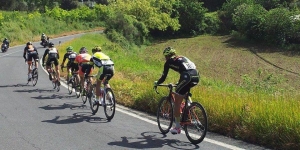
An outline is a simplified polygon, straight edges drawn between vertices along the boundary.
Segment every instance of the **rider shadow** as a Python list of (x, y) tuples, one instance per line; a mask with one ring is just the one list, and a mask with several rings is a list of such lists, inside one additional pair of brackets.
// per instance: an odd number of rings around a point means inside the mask
[(96, 117), (91, 117), (94, 116), (90, 113), (84, 112), (74, 113), (73, 116), (56, 116), (54, 119), (41, 121), (44, 122), (58, 124), (68, 124), (84, 122), (97, 123), (107, 123), (107, 119), (106, 118)]
[(21, 87), (28, 86), (28, 84), (16, 84), (14, 85), (0, 85), (0, 88), (15, 87)]
[(121, 141), (111, 142), (107, 144), (109, 145), (120, 146), (120, 147), (137, 149), (142, 149), (159, 148), (163, 148), (164, 146), (168, 146), (173, 148), (176, 149), (199, 149), (199, 146), (197, 145), (192, 144), (188, 142), (183, 142), (176, 139), (163, 139), (167, 137), (167, 136), (162, 134), (158, 132), (144, 132), (140, 134), (143, 136), (134, 138), (132, 137), (121, 137)]
[(57, 94), (51, 94), (53, 95), (44, 96), (46, 95), (41, 95), (34, 97), (30, 97), (32, 98), (41, 100), (50, 99), (68, 99), (77, 97), (75, 96), (69, 96), (71, 95), (65, 96)]
[(40, 93), (45, 93), (54, 92), (54, 90), (39, 89), (24, 89), (22, 90), (14, 90), (14, 92), (22, 92), (20, 93), (24, 92), (31, 93), (35, 92)]
[(82, 105), (77, 105), (74, 103), (65, 103), (62, 105), (46, 105), (48, 106), (38, 107), (45, 110), (57, 110), (70, 109), (72, 110), (79, 109), (83, 110), (84, 109), (88, 110), (89, 108), (86, 107), (88, 106), (81, 104), (83, 103), (79, 103)]

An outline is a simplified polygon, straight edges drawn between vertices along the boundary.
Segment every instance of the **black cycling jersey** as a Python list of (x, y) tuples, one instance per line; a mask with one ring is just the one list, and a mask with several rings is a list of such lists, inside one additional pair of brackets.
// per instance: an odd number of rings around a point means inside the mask
[(32, 46), (34, 47), (30, 49), (27, 45), (24, 49), (23, 58), (26, 59), (26, 54), (29, 55), (37, 55), (38, 57), (38, 52), (36, 47)]
[(77, 55), (77, 53), (75, 52), (67, 52), (64, 56), (63, 61), (64, 63), (66, 59), (68, 59), (68, 63), (66, 64), (73, 63)]
[(187, 58), (183, 56), (175, 56), (169, 59), (165, 62), (164, 67), (163, 73), (161, 77), (158, 81), (157, 84), (160, 84), (164, 82), (168, 74), (169, 70), (170, 69), (171, 69), (181, 74), (186, 71), (191, 70), (195, 70), (196, 68), (195, 64)]
[(49, 48), (45, 50), (42, 60), (43, 64), (44, 62), (44, 58), (45, 60), (46, 55), (48, 55), (48, 59), (46, 63), (47, 66), (50, 65), (50, 61), (54, 61), (55, 65), (57, 66), (58, 64), (59, 54), (57, 49), (53, 47), (54, 48)]

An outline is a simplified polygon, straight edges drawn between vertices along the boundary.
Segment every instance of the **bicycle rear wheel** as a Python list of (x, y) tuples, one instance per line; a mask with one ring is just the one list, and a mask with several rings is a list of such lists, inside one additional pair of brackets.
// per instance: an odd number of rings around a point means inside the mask
[(94, 84), (90, 87), (89, 98), (88, 96), (90, 107), (91, 109), (93, 114), (96, 114), (99, 108), (99, 104), (97, 103), (96, 102), (96, 85)]
[(115, 105), (116, 103), (115, 96), (112, 89), (110, 88), (106, 88), (106, 95), (102, 98), (104, 98), (104, 101), (105, 103), (103, 107), (104, 107), (105, 117), (106, 115), (107, 120), (111, 120), (114, 116), (115, 112)]
[(87, 93), (85, 89), (82, 90), (84, 90), (86, 94), (85, 95), (81, 94), (81, 98), (83, 102), (83, 104), (85, 104), (87, 100), (87, 96), (86, 95)]
[(187, 137), (189, 141), (193, 144), (198, 144), (201, 142), (202, 142), (206, 135), (208, 128), (208, 121), (206, 112), (204, 108), (200, 103), (194, 102), (188, 107), (188, 111), (186, 111), (188, 120), (188, 121), (189, 122), (184, 124), (184, 129)]
[(75, 84), (73, 79), (70, 79), (67, 84), (68, 84), (68, 91), (69, 95), (71, 95), (73, 91), (73, 87), (76, 87), (74, 86)]
[(34, 68), (32, 72), (32, 83), (34, 87), (37, 83), (38, 79), (38, 73), (37, 68)]
[(75, 93), (77, 98), (79, 98), (81, 95), (80, 90), (81, 92), (81, 86), (77, 85), (75, 85)]
[(172, 126), (174, 120), (173, 113), (173, 103), (171, 103), (171, 99), (170, 101), (168, 97), (163, 97), (160, 101), (158, 106), (157, 115), (157, 121), (159, 129), (160, 130), (162, 134), (167, 134)]
[(60, 91), (60, 87), (59, 82), (61, 82), (57, 80), (55, 81), (56, 87), (56, 91), (59, 92)]

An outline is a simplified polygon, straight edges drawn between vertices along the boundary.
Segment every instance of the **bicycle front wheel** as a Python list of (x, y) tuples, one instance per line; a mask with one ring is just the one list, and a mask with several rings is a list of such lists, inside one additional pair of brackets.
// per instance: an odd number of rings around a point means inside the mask
[(36, 68), (34, 70), (33, 68), (32, 75), (32, 83), (34, 87), (37, 83), (38, 79), (38, 72)]
[(115, 96), (112, 89), (110, 88), (106, 88), (106, 95), (104, 97), (104, 103), (105, 101), (104, 108), (105, 115), (107, 119), (107, 120), (111, 120), (114, 116), (115, 112), (115, 105), (116, 103)]
[(206, 112), (204, 108), (200, 103), (194, 102), (190, 104), (192, 105), (188, 107), (188, 111), (185, 112), (187, 116), (187, 123), (184, 124), (184, 129), (187, 137), (189, 141), (193, 144), (198, 144), (201, 142), (202, 142), (206, 135), (208, 128), (208, 121)]
[(167, 134), (172, 126), (174, 120), (173, 113), (173, 104), (169, 98), (167, 97), (163, 97), (160, 101), (158, 106), (157, 115), (157, 121), (159, 129), (160, 130), (162, 134)]
[(98, 110), (99, 106), (97, 102), (96, 101), (96, 86), (94, 83), (90, 88), (89, 95), (88, 93), (88, 98), (90, 106), (90, 110), (91, 109), (93, 114), (96, 114)]

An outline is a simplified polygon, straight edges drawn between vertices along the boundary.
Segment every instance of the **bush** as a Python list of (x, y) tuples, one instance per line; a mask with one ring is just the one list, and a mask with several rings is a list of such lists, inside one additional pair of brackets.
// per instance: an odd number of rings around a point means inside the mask
[(260, 40), (264, 38), (264, 31), (263, 26), (265, 18), (265, 15), (267, 12), (262, 6), (258, 4), (252, 5), (246, 4), (242, 4), (235, 9), (235, 13), (233, 15), (233, 23), (236, 27), (239, 32), (243, 35), (250, 39)]
[(229, 1), (223, 4), (221, 9), (218, 11), (218, 15), (223, 24), (222, 28), (226, 31), (230, 31), (236, 29), (232, 21), (232, 16), (234, 13), (235, 9), (239, 6), (243, 4), (247, 4), (251, 5), (255, 3), (254, 0), (229, 0)]
[(116, 31), (116, 32), (120, 33), (120, 35), (124, 36), (126, 40), (132, 43), (139, 45), (143, 44), (146, 40), (147, 35), (149, 31), (148, 30), (146, 26), (141, 22), (140, 22), (134, 17), (135, 16), (118, 13), (118, 14), (108, 19), (107, 24), (107, 29), (106, 33), (108, 33), (112, 30)]
[(214, 12), (210, 13), (206, 13), (204, 17), (204, 19), (202, 25), (202, 29), (203, 33), (211, 34), (215, 34), (219, 32), (220, 30), (221, 22), (218, 17), (217, 12)]
[(266, 14), (265, 21), (264, 25), (265, 39), (269, 44), (277, 44), (282, 45), (286, 43), (286, 38), (291, 32), (293, 28), (293, 22), (291, 18), (289, 17), (293, 16), (292, 12), (285, 8), (274, 8), (276, 9), (272, 9)]

